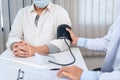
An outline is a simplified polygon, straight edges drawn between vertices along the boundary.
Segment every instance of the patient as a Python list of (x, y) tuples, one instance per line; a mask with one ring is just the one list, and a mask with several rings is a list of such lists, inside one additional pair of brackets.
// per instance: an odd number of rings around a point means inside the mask
[[(57, 27), (62, 24), (66, 24), (70, 26), (71, 26), (71, 24), (70, 19), (66, 10), (59, 6), (49, 1), (51, 0), (33, 0), (33, 5), (25, 7), (25, 8), (20, 9), (13, 23), (11, 31), (9, 35), (8, 40), (6, 45), (8, 49), (12, 50), (15, 56), (24, 58), (27, 57), (34, 56), (36, 52), (37, 53), (44, 55), (46, 55), (50, 53), (53, 53), (63, 51), (67, 49), (67, 46), (64, 41), (65, 40), (59, 39), (57, 41), (56, 37)], [(70, 43), (69, 40), (68, 42)]]
[(72, 44), (75, 45), (89, 49), (98, 51), (102, 51), (106, 52), (106, 55), (103, 66), (102, 67), (101, 71), (85, 71), (82, 69), (76, 66), (62, 67), (58, 73), (58, 77), (62, 77), (66, 76), (67, 77), (71, 79), (69, 80), (120, 80), (120, 52), (120, 15), (117, 20), (115, 22), (110, 28), (106, 36), (102, 37), (103, 38), (89, 39), (83, 38), (79, 38), (69, 29), (66, 30), (71, 34), (72, 40)]

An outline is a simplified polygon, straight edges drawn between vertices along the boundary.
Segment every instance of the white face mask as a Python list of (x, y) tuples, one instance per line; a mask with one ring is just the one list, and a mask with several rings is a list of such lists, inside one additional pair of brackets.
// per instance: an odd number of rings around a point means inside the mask
[(49, 4), (49, 0), (35, 0), (33, 1), (35, 5), (36, 6), (40, 8), (44, 8)]

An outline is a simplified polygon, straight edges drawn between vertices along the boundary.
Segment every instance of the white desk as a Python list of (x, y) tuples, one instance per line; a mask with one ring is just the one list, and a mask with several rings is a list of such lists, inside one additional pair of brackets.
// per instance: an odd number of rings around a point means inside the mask
[[(14, 57), (14, 56), (11, 51), (7, 50), (5, 52), (4, 51), (0, 57), (0, 80), (17, 80), (18, 74), (18, 70), (21, 69), (25, 72), (24, 79), (19, 79), (22, 80), (46, 80), (51, 78), (52, 76), (55, 77), (54, 80), (68, 80), (66, 79), (58, 79), (56, 75), (56, 71), (51, 71), (48, 69), (62, 67), (51, 63), (50, 63), (42, 65), (39, 65), (35, 63), (35, 57), (25, 58), (20, 58)], [(67, 63), (72, 62), (73, 59), (70, 53), (68, 52), (70, 51), (66, 51), (64, 52), (52, 54), (51, 55), (55, 57), (56, 61), (56, 62), (61, 63)], [(76, 62), (72, 65), (78, 65), (76, 66), (83, 68), (81, 69), (87, 70), (87, 68), (82, 56), (81, 53), (78, 48), (72, 48), (72, 51), (75, 57), (76, 57)], [(48, 77), (50, 78), (45, 78)], [(46, 74), (48, 75), (45, 75)]]

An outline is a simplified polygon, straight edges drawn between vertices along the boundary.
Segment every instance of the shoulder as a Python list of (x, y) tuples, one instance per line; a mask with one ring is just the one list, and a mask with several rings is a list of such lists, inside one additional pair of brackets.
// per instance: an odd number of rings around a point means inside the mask
[(63, 7), (57, 4), (53, 4), (53, 7), (56, 9), (65, 10)]
[(53, 4), (53, 11), (57, 12), (58, 14), (58, 12), (63, 13), (67, 13), (67, 11), (61, 6), (57, 4)]
[(31, 11), (33, 6), (32, 4), (31, 6), (27, 6), (23, 8), (19, 9), (18, 13), (26, 13), (27, 11), (27, 13)]

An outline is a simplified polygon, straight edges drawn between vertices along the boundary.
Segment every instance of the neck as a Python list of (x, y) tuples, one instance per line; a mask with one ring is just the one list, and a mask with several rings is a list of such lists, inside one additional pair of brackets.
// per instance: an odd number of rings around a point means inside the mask
[(46, 7), (44, 8), (40, 8), (34, 5), (35, 10), (39, 16), (43, 13), (42, 12), (46, 9)]

